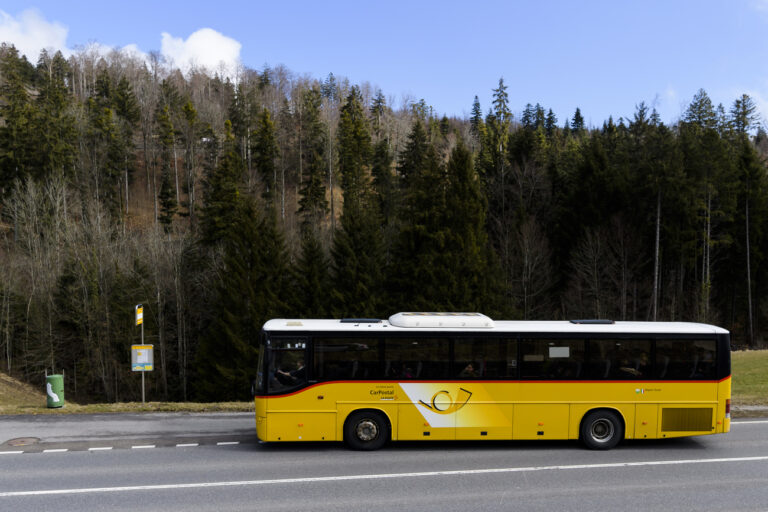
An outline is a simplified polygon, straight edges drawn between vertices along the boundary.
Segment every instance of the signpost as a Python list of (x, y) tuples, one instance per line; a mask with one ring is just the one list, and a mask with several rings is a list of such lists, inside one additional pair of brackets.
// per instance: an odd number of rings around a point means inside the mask
[(132, 371), (137, 371), (141, 372), (142, 378), (142, 403), (145, 403), (145, 379), (144, 372), (153, 371), (153, 345), (144, 345), (143, 305), (139, 304), (135, 306), (135, 321), (137, 326), (141, 325), (141, 345), (131, 345), (131, 353)]

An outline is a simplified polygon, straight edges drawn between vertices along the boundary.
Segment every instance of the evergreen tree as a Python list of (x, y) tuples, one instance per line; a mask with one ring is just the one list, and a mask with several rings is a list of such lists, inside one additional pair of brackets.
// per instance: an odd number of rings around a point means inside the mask
[(377, 140), (380, 138), (383, 126), (382, 126), (384, 115), (387, 109), (385, 98), (380, 88), (372, 101), (371, 110), (372, 121), (374, 134)]
[(757, 108), (754, 102), (750, 96), (743, 94), (739, 99), (735, 100), (730, 112), (732, 117), (734, 128), (740, 134), (748, 133), (759, 121), (759, 116), (757, 113)]
[(417, 118), (414, 122), (405, 147), (399, 156), (398, 171), (402, 187), (408, 188), (410, 180), (421, 173), (426, 163), (427, 154), (430, 146), (427, 134), (421, 120)]
[(534, 121), (535, 113), (533, 105), (529, 103), (527, 103), (523, 111), (521, 119), (521, 123), (524, 128), (532, 129), (534, 126)]
[[(453, 297), (443, 294), (451, 275), (440, 260), (444, 252), (448, 250), (446, 243), (448, 234), (444, 224), (446, 215), (445, 193), (447, 185), (445, 171), (440, 164), (435, 148), (430, 144), (426, 148), (420, 164), (404, 183), (403, 193), (404, 199), (400, 211), (401, 226), (393, 255), (394, 259), (388, 280), (389, 294), (394, 303), (407, 310), (424, 311), (432, 307), (438, 310), (455, 311), (455, 307), (450, 301)], [(414, 128), (420, 123), (417, 119)]]
[(165, 231), (168, 232), (172, 224), (173, 218), (176, 213), (178, 205), (175, 198), (170, 171), (168, 168), (164, 168), (162, 175), (161, 184), (158, 199), (160, 203), (160, 213), (158, 220), (163, 226)]
[(683, 118), (686, 123), (699, 126), (703, 129), (709, 128), (714, 129), (717, 125), (717, 116), (710, 98), (703, 89), (699, 89), (685, 113)]
[(480, 128), (483, 122), (482, 113), (479, 101), (477, 95), (474, 98), (470, 120), (470, 129), (472, 134), (476, 139), (480, 139)]
[(585, 129), (585, 124), (584, 119), (580, 111), (580, 108), (577, 107), (575, 112), (571, 121), (570, 127), (572, 131), (576, 133), (577, 135), (582, 133)]
[[(205, 183), (204, 204), (201, 214), (201, 241), (204, 245), (213, 246), (228, 237), (228, 233), (235, 221), (234, 216), (236, 212), (233, 208), (241, 196), (240, 189), (242, 185), (244, 166), (239, 154), (236, 149), (230, 123), (226, 121), (225, 126), (225, 138), (223, 155), (215, 168), (210, 169)], [(209, 157), (209, 166), (213, 163)]]
[(551, 109), (549, 109), (545, 121), (545, 130), (548, 137), (552, 136), (557, 128), (557, 118)]
[(371, 144), (359, 89), (353, 86), (340, 115), (338, 134), (339, 167), (342, 178), (341, 183), (344, 196), (344, 208), (341, 220), (342, 228), (335, 233), (332, 251), (332, 274), (336, 287), (332, 290), (333, 312), (336, 316), (379, 316), (382, 299), (382, 258), (379, 214), (376, 207), (370, 185), (369, 172)]
[(160, 205), (160, 213), (157, 220), (163, 225), (165, 230), (168, 231), (178, 206), (176, 196), (172, 182), (172, 170), (175, 165), (174, 151), (175, 135), (175, 131), (171, 119), (169, 108), (166, 104), (158, 114), (156, 126), (158, 130), (158, 138), (160, 143), (161, 183), (158, 198)]
[(30, 83), (27, 78), (30, 73), (30, 66), (24, 57), (20, 57), (15, 47), (4, 44), (0, 47), (0, 75), (3, 79), (0, 83), (0, 116), (3, 120), (0, 130), (0, 196), (7, 195), (14, 181), (18, 179), (23, 179), (35, 172), (34, 166), (36, 151), (35, 143), (36, 137), (34, 121), (37, 114), (35, 106), (28, 92)]
[[(197, 356), (197, 380), (194, 392), (198, 399), (206, 401), (245, 400), (249, 395), (250, 382), (255, 375), (258, 358), (258, 335), (265, 318), (272, 312), (265, 308), (264, 294), (275, 300), (273, 291), (262, 282), (265, 273), (259, 229), (259, 221), (255, 206), (251, 200), (240, 198), (229, 204), (231, 212), (229, 230), (222, 241), (224, 245), (223, 268), (217, 288), (212, 321), (201, 341)], [(232, 140), (229, 158), (239, 158)]]
[(374, 190), (379, 200), (379, 209), (382, 217), (382, 221), (385, 226), (391, 224), (394, 220), (397, 204), (397, 188), (394, 176), (392, 170), (393, 158), (389, 149), (389, 140), (383, 139), (375, 145), (374, 150), (372, 168)]
[(369, 180), (368, 176), (371, 153), (371, 140), (367, 125), (367, 121), (363, 107), (361, 93), (358, 87), (353, 86), (344, 105), (341, 110), (338, 131), (339, 170), (341, 175), (341, 185), (344, 196), (344, 212), (357, 214), (359, 210), (365, 209), (369, 191)]
[(49, 59), (47, 52), (43, 51), (38, 66), (38, 73), (40, 77), (40, 90), (37, 98), (38, 114), (34, 120), (34, 128), (38, 138), (38, 154), (37, 173), (38, 177), (57, 175), (69, 175), (73, 173), (76, 156), (75, 137), (76, 139), (75, 121), (71, 111), (73, 99), (66, 84), (67, 77), (70, 72), (69, 66), (60, 51)]
[(293, 309), (303, 317), (314, 318), (324, 318), (330, 314), (329, 308), (328, 293), (334, 286), (330, 279), (328, 259), (314, 231), (306, 231), (302, 238), (300, 255), (296, 265), (294, 290), (291, 294), (293, 301)]
[(322, 96), (318, 88), (312, 88), (303, 95), (303, 134), (305, 150), (301, 156), (307, 161), (304, 167), (304, 180), (300, 191), (299, 212), (302, 216), (302, 230), (310, 229), (317, 230), (328, 212), (328, 201), (326, 197), (325, 175), (326, 171), (325, 157), (326, 147), (325, 129), (321, 119)]
[(277, 167), (275, 161), (278, 155), (278, 148), (276, 140), (275, 126), (268, 109), (263, 108), (257, 122), (257, 128), (253, 135), (253, 155), (255, 167), (260, 174), (262, 179), (263, 187), (262, 197), (264, 198), (267, 208), (271, 208), (275, 207), (277, 199)]

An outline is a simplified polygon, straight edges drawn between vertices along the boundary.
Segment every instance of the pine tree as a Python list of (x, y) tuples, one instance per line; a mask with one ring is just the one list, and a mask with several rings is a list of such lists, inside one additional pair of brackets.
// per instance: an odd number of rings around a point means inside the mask
[(573, 132), (578, 135), (584, 132), (585, 128), (585, 124), (584, 119), (581, 113), (580, 108), (577, 107), (575, 112), (571, 121), (570, 127)]
[[(201, 213), (201, 241), (204, 245), (213, 246), (228, 237), (228, 233), (234, 223), (235, 212), (233, 208), (241, 196), (240, 189), (242, 184), (244, 169), (243, 163), (235, 147), (233, 134), (231, 132), (231, 124), (227, 121), (225, 125), (225, 137), (223, 154), (215, 168), (209, 169), (207, 178), (205, 182), (204, 203)], [(211, 156), (207, 158), (211, 166), (214, 161)], [(209, 153), (214, 151), (215, 143), (213, 143)]]
[(303, 95), (303, 129), (304, 149), (302, 157), (306, 162), (304, 166), (304, 178), (300, 192), (299, 211), (302, 217), (302, 230), (310, 229), (317, 231), (328, 212), (328, 201), (326, 197), (325, 175), (326, 171), (325, 155), (326, 149), (325, 129), (321, 119), (322, 96), (318, 88), (312, 88)]
[(35, 172), (34, 166), (36, 150), (34, 142), (36, 138), (34, 120), (37, 115), (35, 106), (28, 92), (28, 88), (31, 84), (27, 78), (31, 67), (24, 57), (20, 57), (18, 52), (14, 46), (7, 46), (4, 42), (0, 48), (0, 76), (4, 77), (0, 84), (0, 116), (3, 120), (0, 130), (0, 196), (6, 196), (15, 180), (22, 179)]
[(76, 137), (75, 120), (71, 112), (73, 100), (66, 83), (70, 70), (69, 65), (59, 51), (51, 59), (44, 50), (38, 63), (38, 72), (40, 83), (40, 90), (36, 101), (38, 114), (33, 121), (37, 137), (38, 151), (37, 173), (37, 177), (68, 176), (73, 175), (76, 156), (75, 141)]
[(344, 196), (344, 208), (341, 219), (342, 228), (335, 233), (332, 251), (332, 275), (336, 285), (332, 293), (333, 306), (332, 311), (336, 316), (379, 316), (382, 302), (383, 263), (381, 247), (380, 221), (370, 184), (369, 171), (371, 144), (359, 89), (353, 86), (341, 111), (338, 132), (339, 167), (342, 178), (341, 183)]
[(445, 228), (447, 229), (446, 274), (451, 277), (445, 281), (452, 284), (451, 289), (445, 291), (445, 295), (450, 298), (450, 303), (459, 310), (485, 311), (492, 315), (509, 316), (513, 311), (505, 304), (502, 287), (501, 270), (498, 266), (489, 242), (486, 229), (487, 202), (480, 179), (472, 161), (472, 155), (463, 144), (459, 143), (453, 150), (447, 165), (447, 185), (445, 199)]
[(692, 102), (689, 106), (684, 115), (684, 121), (689, 124), (696, 125), (703, 129), (709, 128), (714, 129), (717, 125), (717, 117), (711, 100), (704, 89), (700, 89), (694, 97)]
[(475, 138), (479, 140), (481, 131), (480, 128), (483, 123), (482, 112), (480, 104), (477, 95), (474, 98), (470, 120), (470, 129), (472, 134)]
[(373, 128), (373, 132), (377, 140), (381, 137), (384, 115), (387, 109), (385, 97), (380, 89), (379, 89), (372, 102), (371, 108), (371, 112)]
[(178, 206), (173, 189), (171, 176), (169, 168), (164, 168), (162, 175), (161, 184), (158, 198), (160, 205), (160, 213), (158, 220), (166, 232), (169, 232)]
[(392, 170), (393, 158), (389, 149), (389, 140), (383, 139), (375, 145), (372, 164), (373, 186), (374, 190), (379, 200), (379, 208), (382, 218), (383, 225), (388, 225), (393, 222), (397, 206), (397, 188), (394, 176)]
[(330, 279), (328, 259), (314, 231), (306, 231), (302, 238), (301, 252), (296, 265), (294, 290), (291, 294), (294, 311), (299, 312), (303, 316), (310, 318), (323, 318), (330, 314), (330, 305), (328, 299), (328, 291), (334, 287)]
[(277, 167), (275, 161), (278, 155), (278, 148), (276, 140), (275, 126), (268, 109), (264, 108), (261, 112), (257, 121), (257, 128), (253, 135), (253, 152), (254, 164), (262, 179), (263, 188), (262, 195), (266, 203), (267, 208), (275, 207), (277, 199)]
[(757, 112), (757, 108), (754, 102), (750, 96), (743, 94), (739, 99), (735, 100), (730, 112), (731, 114), (734, 127), (737, 133), (744, 134), (749, 132), (759, 121), (759, 116)]
[(158, 114), (156, 123), (161, 150), (160, 156), (161, 170), (161, 182), (160, 189), (158, 193), (158, 200), (160, 204), (160, 212), (158, 216), (158, 221), (163, 225), (165, 230), (169, 230), (174, 216), (177, 210), (178, 204), (172, 181), (172, 169), (175, 163), (174, 153), (175, 133), (170, 114), (169, 108), (166, 104)]
[(557, 128), (557, 118), (551, 109), (549, 109), (545, 121), (545, 130), (548, 137), (552, 136)]
[(414, 122), (404, 150), (400, 154), (397, 168), (402, 187), (408, 188), (410, 180), (421, 173), (425, 165), (429, 144), (428, 136), (421, 120), (417, 118)]
[[(239, 198), (229, 205), (231, 212), (229, 230), (222, 241), (224, 246), (223, 269), (216, 292), (212, 322), (201, 340), (197, 355), (197, 380), (194, 393), (198, 399), (206, 401), (245, 400), (248, 396), (250, 382), (254, 376), (258, 358), (258, 335), (267, 312), (261, 309), (264, 301), (258, 295), (273, 292), (261, 282), (264, 274), (259, 233), (259, 221), (255, 206), (251, 201)], [(231, 157), (240, 158), (231, 141)]]
[(357, 214), (359, 210), (366, 209), (369, 192), (369, 179), (368, 175), (371, 152), (371, 140), (367, 125), (367, 121), (362, 103), (362, 97), (358, 86), (353, 86), (344, 105), (341, 110), (338, 131), (339, 170), (341, 175), (341, 185), (344, 196), (344, 212)]

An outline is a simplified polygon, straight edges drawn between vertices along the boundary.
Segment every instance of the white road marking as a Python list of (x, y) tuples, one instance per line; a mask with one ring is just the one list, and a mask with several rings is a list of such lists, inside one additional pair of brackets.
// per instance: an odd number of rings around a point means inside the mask
[(20, 450), (18, 451), (0, 451), (0, 455), (7, 454), (20, 454), (25, 452)]
[(196, 447), (200, 445), (197, 443), (184, 443), (182, 444), (176, 444), (176, 447)]
[(749, 421), (735, 421), (737, 422), (732, 421), (730, 425), (750, 424), (768, 424), (768, 420), (755, 420), (751, 421), (747, 420)]
[(240, 443), (237, 441), (232, 441), (230, 442), (216, 442), (217, 446), (232, 445), (237, 445)]
[(589, 469), (604, 469), (649, 466), (682, 465), (739, 462), (768, 461), (768, 456), (720, 458), (710, 459), (668, 460), (655, 461), (568, 465), (519, 467), (441, 471), (335, 476), (275, 479), (267, 480), (234, 481), (155, 485), (112, 487), (64, 489), (0, 492), (0, 498), (11, 497), (119, 492), (130, 492), (152, 490), (175, 490), (179, 489), (269, 485), (280, 484), (292, 484), (387, 479), (473, 475), (488, 474), (517, 473), (560, 470)]
[(61, 453), (66, 452), (69, 450), (65, 448), (61, 448), (63, 449), (49, 449), (43, 450), (42, 454), (43, 453)]
[(88, 451), (100, 451), (111, 450), (114, 448), (110, 446), (108, 447), (92, 447), (88, 448)]
[(154, 445), (135, 445), (130, 448), (134, 449), (151, 449), (157, 447)]

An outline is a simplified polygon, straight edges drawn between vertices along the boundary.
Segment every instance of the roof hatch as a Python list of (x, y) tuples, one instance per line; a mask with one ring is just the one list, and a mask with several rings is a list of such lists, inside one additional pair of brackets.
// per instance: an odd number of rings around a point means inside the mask
[(406, 328), (494, 328), (494, 321), (487, 316), (480, 313), (460, 312), (403, 312), (392, 315), (389, 319), (391, 326)]

